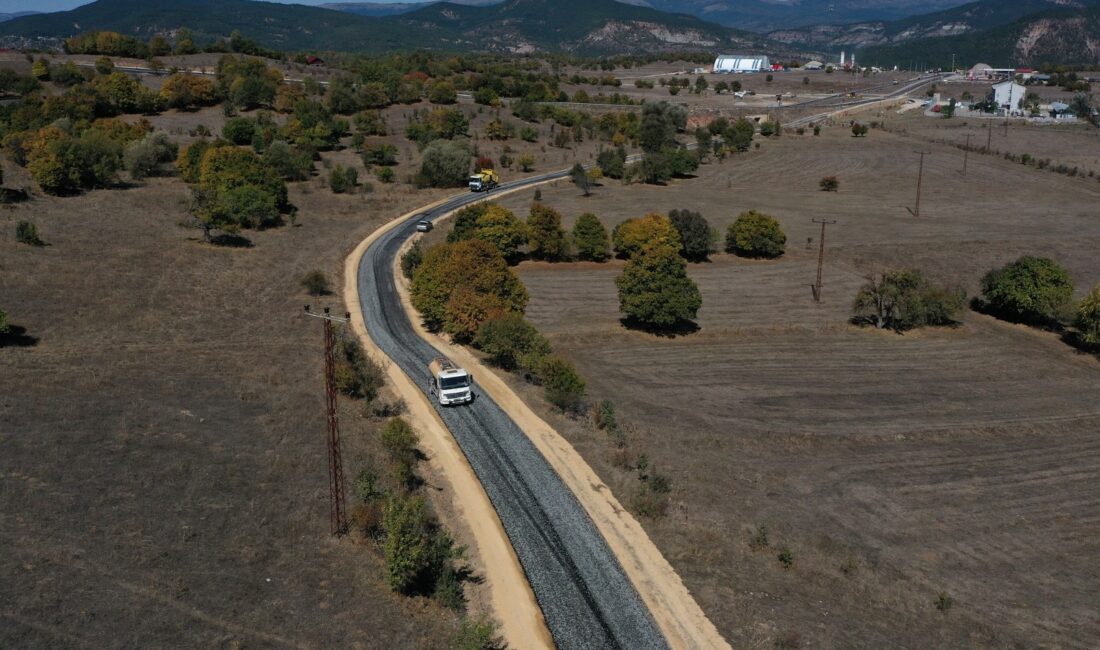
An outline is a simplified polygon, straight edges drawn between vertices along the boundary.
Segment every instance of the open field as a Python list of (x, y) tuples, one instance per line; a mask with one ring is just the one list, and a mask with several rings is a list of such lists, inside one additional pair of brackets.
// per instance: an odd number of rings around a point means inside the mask
[[(315, 180), (291, 188), (291, 201), (299, 206), (298, 226), (248, 233), (253, 249), (205, 247), (197, 231), (182, 229), (189, 192), (179, 179), (152, 179), (140, 186), (67, 198), (38, 198), (0, 213), (0, 301), (14, 323), (39, 340), (34, 347), (0, 347), (0, 544), (6, 550), (0, 556), (0, 645), (7, 647), (446, 647), (456, 625), (454, 616), (434, 603), (390, 594), (380, 552), (329, 538), (320, 326), (299, 316), (304, 302), (341, 308), (337, 297), (311, 298), (297, 284), (305, 270), (322, 267), (335, 287), (346, 250), (378, 225), (438, 193), (381, 190), (370, 196), (334, 196)], [(346, 471), (351, 479), (369, 457), (382, 458), (377, 421), (362, 417), (362, 406), (348, 403), (342, 417)], [(32, 217), (49, 246), (37, 249), (13, 242), (14, 223)], [(6, 164), (8, 186), (20, 185), (20, 171)]]
[[(608, 226), (630, 217), (682, 207), (699, 210), (721, 231), (741, 210), (758, 209), (777, 216), (788, 235), (788, 254), (777, 261), (748, 261), (721, 254), (688, 269), (704, 293), (698, 333), (667, 339), (625, 330), (619, 325), (614, 281), (622, 262), (603, 265), (523, 263), (518, 269), (532, 296), (528, 316), (587, 377), (592, 398), (611, 398), (631, 431), (629, 450), (647, 454), (656, 470), (672, 478), (673, 498), (668, 516), (643, 523), (719, 629), (735, 647), (937, 647), (1094, 647), (1100, 640), (1100, 582), (1092, 560), (1100, 551), (1100, 496), (1093, 479), (1100, 468), (1100, 361), (1064, 345), (1056, 336), (969, 313), (959, 327), (899, 335), (853, 328), (846, 323), (851, 299), (866, 272), (912, 265), (973, 294), (984, 271), (1026, 253), (1050, 255), (1069, 269), (1080, 296), (1100, 280), (1100, 227), (1095, 210), (1100, 184), (972, 154), (967, 177), (961, 177), (961, 151), (879, 130), (856, 140), (838, 125), (817, 138), (786, 135), (740, 157), (700, 167), (699, 176), (663, 187), (606, 185), (587, 198), (565, 182), (543, 190), (543, 201), (565, 213), (568, 226), (583, 210), (597, 213)], [(637, 488), (635, 476), (618, 468), (605, 435), (578, 421), (543, 412), (624, 500)], [(810, 300), (819, 231), (810, 218), (838, 219), (829, 229), (823, 304)], [(927, 148), (921, 219), (904, 210), (914, 199), (917, 148)], [(831, 173), (840, 176), (840, 193), (819, 193), (816, 180)], [(767, 551), (749, 545), (759, 525), (770, 531)], [(775, 557), (783, 545), (793, 552), (794, 566), (785, 570)], [(530, 195), (503, 201), (524, 215)], [(934, 606), (941, 591), (954, 603), (945, 613)], [(536, 388), (519, 387), (534, 399)]]

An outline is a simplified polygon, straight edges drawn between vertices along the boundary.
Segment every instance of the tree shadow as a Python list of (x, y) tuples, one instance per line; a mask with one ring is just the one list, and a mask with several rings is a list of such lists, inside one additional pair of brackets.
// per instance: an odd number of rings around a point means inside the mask
[(28, 191), (24, 189), (16, 189), (0, 187), (0, 204), (11, 204), (24, 202), (30, 200), (30, 195)]
[(1078, 354), (1100, 356), (1100, 344), (1090, 343), (1085, 341), (1081, 333), (1075, 330), (1066, 329), (1061, 332), (1060, 337), (1063, 343), (1075, 349)]
[(699, 325), (693, 321), (683, 319), (672, 325), (668, 326), (656, 326), (642, 322), (632, 317), (625, 317), (620, 319), (620, 324), (629, 329), (639, 331), (666, 338), (675, 338), (678, 336), (686, 336), (697, 332), (701, 329)]
[(1065, 326), (1055, 318), (1035, 317), (1027, 317), (997, 309), (980, 297), (976, 296), (970, 300), (970, 308), (975, 312), (1008, 322), (1033, 327), (1038, 329), (1055, 333), (1063, 334), (1067, 331)]
[(26, 334), (26, 328), (14, 325), (9, 325), (6, 332), (0, 332), (0, 348), (9, 347), (32, 347), (37, 345), (40, 339), (34, 336)]
[(247, 238), (237, 234), (227, 233), (214, 236), (210, 238), (210, 243), (215, 246), (231, 248), (252, 248), (254, 245), (252, 241)]

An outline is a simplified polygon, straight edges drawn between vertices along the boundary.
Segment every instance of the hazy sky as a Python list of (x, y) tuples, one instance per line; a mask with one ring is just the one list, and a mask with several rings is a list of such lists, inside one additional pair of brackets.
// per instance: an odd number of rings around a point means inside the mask
[[(37, 11), (46, 12), (67, 10), (88, 3), (88, 0), (0, 0), (0, 13), (7, 13), (23, 11)], [(342, 0), (270, 0), (287, 4), (296, 4), (315, 5), (327, 2), (334, 2)], [(369, 1), (386, 3), (409, 0), (370, 0)]]

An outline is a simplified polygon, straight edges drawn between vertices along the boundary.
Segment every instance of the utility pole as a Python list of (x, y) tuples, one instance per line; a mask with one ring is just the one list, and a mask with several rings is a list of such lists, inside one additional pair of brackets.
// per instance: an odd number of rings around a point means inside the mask
[(991, 142), (992, 124), (992, 120), (987, 123), (987, 140), (986, 153), (989, 153), (991, 150)]
[(1009, 123), (1007, 118), (1006, 118), (1003, 124), (1004, 131), (1003, 136), (1007, 138)]
[(333, 323), (348, 323), (351, 315), (346, 312), (342, 318), (330, 314), (328, 308), (324, 308), (323, 313), (318, 313), (311, 310), (310, 306), (306, 305), (303, 312), (307, 316), (323, 320), (325, 355), (325, 376), (328, 446), (328, 457), (330, 504), (330, 519), (331, 535), (336, 536), (346, 534), (348, 527), (345, 505), (344, 480), (337, 410), (337, 398), (334, 374), (335, 361)]
[(918, 217), (920, 216), (920, 206), (923, 171), (923, 162), (925, 155), (928, 155), (932, 152), (920, 151), (919, 150), (920, 160), (918, 172), (917, 189), (915, 205), (915, 209), (909, 210), (913, 216)]
[(964, 149), (964, 162), (962, 172), (962, 174), (965, 178), (967, 171), (968, 154), (970, 146), (971, 134), (968, 132), (966, 135), (966, 143)]
[(822, 220), (812, 219), (812, 223), (821, 223), (821, 232), (819, 242), (819, 254), (817, 268), (816, 282), (811, 288), (815, 302), (820, 302), (821, 298), (823, 270), (823, 263), (825, 242), (826, 226), (837, 223), (837, 220)]

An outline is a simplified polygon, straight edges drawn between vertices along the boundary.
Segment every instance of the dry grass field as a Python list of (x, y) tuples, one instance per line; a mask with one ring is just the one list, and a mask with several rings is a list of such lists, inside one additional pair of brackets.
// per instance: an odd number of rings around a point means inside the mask
[[(292, 187), (291, 199), (299, 208), (298, 226), (248, 233), (254, 247), (236, 250), (203, 245), (198, 231), (181, 228), (189, 193), (178, 178), (64, 199), (40, 197), (0, 212), (0, 301), (13, 322), (39, 341), (32, 347), (0, 347), (0, 575), (0, 646), (27, 648), (72, 647), (445, 647), (456, 625), (454, 616), (434, 603), (397, 597), (387, 587), (380, 552), (329, 538), (320, 326), (300, 316), (304, 302), (341, 308), (337, 297), (311, 298), (297, 284), (305, 271), (321, 267), (335, 287), (346, 251), (377, 226), (439, 193), (381, 189), (372, 195), (334, 196), (316, 180)], [(382, 459), (377, 420), (364, 418), (362, 406), (348, 403), (342, 418), (346, 471), (352, 478), (368, 458)], [(15, 222), (30, 217), (49, 246), (35, 249), (13, 241)], [(19, 186), (21, 170), (5, 165), (8, 186)]]
[[(971, 156), (968, 176), (962, 178), (960, 150), (878, 130), (859, 140), (837, 125), (818, 137), (785, 135), (746, 155), (700, 167), (699, 176), (663, 187), (606, 185), (587, 198), (565, 182), (543, 190), (543, 201), (565, 213), (568, 226), (581, 211), (593, 211), (609, 226), (626, 218), (679, 207), (699, 210), (722, 231), (741, 210), (757, 209), (777, 216), (788, 235), (788, 254), (777, 261), (748, 261), (721, 253), (689, 269), (704, 294), (698, 333), (668, 339), (626, 330), (620, 325), (613, 280), (622, 265), (524, 263), (518, 268), (533, 297), (527, 314), (584, 373), (593, 398), (611, 398), (631, 430), (630, 447), (672, 478), (674, 496), (667, 517), (642, 522), (734, 647), (1093, 647), (1100, 642), (1100, 580), (1093, 560), (1100, 551), (1100, 495), (1094, 481), (1100, 462), (1100, 361), (1064, 345), (1056, 336), (969, 312), (959, 326), (900, 335), (856, 329), (846, 323), (852, 298), (867, 272), (911, 265), (974, 293), (984, 271), (1026, 253), (1050, 255), (1071, 270), (1079, 296), (1100, 281), (1099, 183), (1036, 170), (990, 156)], [(545, 412), (622, 498), (629, 499), (637, 479), (615, 466), (606, 437), (585, 424)], [(838, 219), (828, 232), (824, 301), (811, 300), (818, 231), (811, 218)], [(913, 150), (929, 149), (921, 219), (911, 217), (917, 161)], [(821, 175), (839, 175), (839, 193), (817, 191)], [(750, 544), (760, 525), (768, 529), (769, 546), (763, 550)], [(776, 555), (784, 545), (793, 553), (793, 567), (783, 569)], [(530, 195), (504, 201), (524, 215)], [(952, 600), (945, 612), (934, 604), (942, 591)]]

